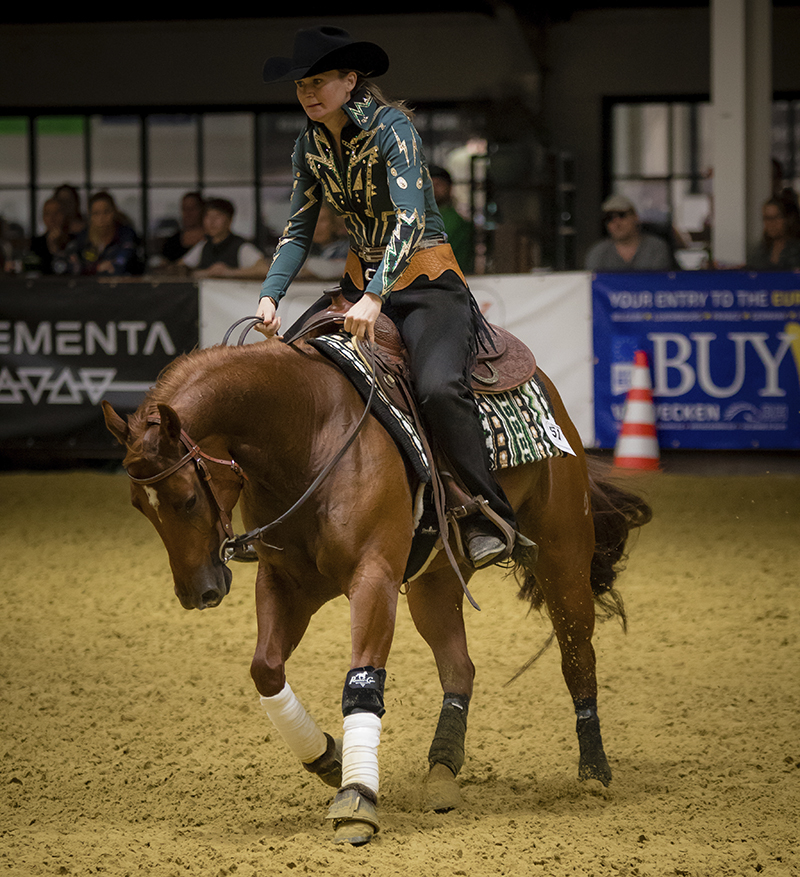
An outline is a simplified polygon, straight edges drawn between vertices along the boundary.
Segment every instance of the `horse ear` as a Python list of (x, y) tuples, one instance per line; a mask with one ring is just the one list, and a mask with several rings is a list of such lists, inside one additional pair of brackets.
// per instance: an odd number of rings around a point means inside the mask
[(164, 439), (173, 443), (179, 442), (182, 428), (180, 420), (176, 412), (169, 406), (162, 403), (157, 406), (160, 418), (160, 436)]
[(103, 399), (102, 404), (104, 418), (107, 429), (113, 434), (120, 444), (126, 447), (130, 436), (130, 431), (127, 421), (115, 412), (111, 405)]

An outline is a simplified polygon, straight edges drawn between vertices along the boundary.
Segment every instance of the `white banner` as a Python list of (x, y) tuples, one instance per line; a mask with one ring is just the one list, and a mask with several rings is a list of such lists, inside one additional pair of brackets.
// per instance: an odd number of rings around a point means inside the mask
[[(489, 322), (507, 329), (527, 344), (534, 353), (538, 363), (556, 385), (586, 447), (594, 443), (592, 319), (591, 304), (591, 274), (585, 271), (546, 274), (477, 276), (469, 278), (470, 288)], [(221, 342), (227, 330), (239, 319), (254, 314), (257, 307), (260, 283), (252, 281), (206, 280), (200, 282), (200, 343), (203, 348)], [(327, 286), (319, 282), (293, 284), (279, 308), (283, 328), (288, 328), (322, 293)], [(229, 343), (237, 343), (245, 324), (232, 332)], [(259, 341), (263, 337), (253, 331), (247, 337), (247, 342)]]
[(543, 274), (484, 276), (469, 278), (470, 287), (484, 314), (491, 323), (505, 328), (525, 343), (534, 353), (537, 363), (555, 384), (580, 435), (585, 448), (594, 444), (592, 315), (591, 306), (591, 272), (566, 272)]

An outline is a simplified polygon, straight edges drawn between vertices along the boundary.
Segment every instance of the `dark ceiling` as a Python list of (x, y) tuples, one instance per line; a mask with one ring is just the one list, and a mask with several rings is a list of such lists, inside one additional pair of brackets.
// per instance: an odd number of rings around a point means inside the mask
[[(329, 2), (325, 3), (309, 0), (302, 7), (303, 18), (323, 20), (343, 16), (361, 16), (394, 14), (415, 15), (468, 12), (490, 15), (501, 5), (511, 6), (520, 18), (537, 23), (567, 21), (577, 12), (601, 9), (666, 8), (708, 8), (710, 3), (699, 0), (674, 0), (670, 2), (658, 2), (654, 0), (620, 0), (610, 3), (599, 0), (455, 0), (405, 0), (395, 13), (388, 13), (378, 3), (352, 0), (344, 7), (334, 9)], [(213, 9), (206, 14), (166, 15), (155, 14), (146, 7), (139, 15), (130, 6), (119, 12), (107, 7), (86, 12), (72, 4), (68, 12), (63, 12), (57, 7), (42, 9), (35, 5), (15, 4), (15, 8), (5, 9), (0, 19), (0, 25), (12, 23), (59, 23), (94, 22), (259, 19), (286, 17), (287, 8), (279, 4), (273, 5), (274, 10), (260, 15), (213, 15)], [(788, 7), (800, 5), (799, 0), (773, 0), (773, 6)]]
[[(286, 17), (287, 8), (279, 4), (274, 5), (275, 12), (258, 15), (214, 15), (212, 9), (206, 14), (169, 15), (149, 14), (136, 14), (136, 10), (129, 5), (121, 12), (108, 7), (83, 12), (79, 6), (70, 5), (67, 13), (56, 7), (37, 9), (39, 14), (21, 4), (15, 4), (16, 8), (4, 10), (0, 23), (63, 23), (74, 22), (200, 20), (241, 18), (245, 19)], [(675, 0), (671, 3), (618, 0), (614, 4), (595, 0), (501, 0), (506, 5), (511, 6), (520, 15), (527, 18), (568, 19), (575, 11), (608, 8), (661, 7), (701, 7), (709, 4), (695, 0)], [(406, 0), (395, 10), (397, 14), (411, 14), (473, 12), (490, 15), (499, 4), (499, 0), (459, 0), (455, 2), (444, 0)], [(331, 4), (311, 1), (302, 6), (302, 17), (323, 19), (348, 15), (387, 15), (379, 3), (353, 0), (344, 7), (333, 8)], [(796, 5), (782, 3), (778, 0), (776, 5)]]

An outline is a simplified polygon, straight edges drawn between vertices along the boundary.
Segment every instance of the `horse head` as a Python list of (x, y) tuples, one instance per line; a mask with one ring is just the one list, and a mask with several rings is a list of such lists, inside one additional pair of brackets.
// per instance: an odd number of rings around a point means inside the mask
[(178, 414), (167, 404), (157, 404), (158, 416), (144, 417), (138, 412), (126, 421), (116, 413), (109, 403), (103, 401), (103, 411), (107, 428), (127, 450), (123, 465), (131, 479), (131, 503), (152, 523), (166, 547), (173, 576), (176, 595), (185, 609), (216, 607), (230, 590), (232, 574), (220, 557), (220, 547), (226, 535), (222, 520), (222, 515), (229, 517), (241, 488), (241, 480), (234, 484), (233, 479), (216, 479), (217, 488), (212, 487), (201, 452), (191, 454), (182, 440), (182, 425)]

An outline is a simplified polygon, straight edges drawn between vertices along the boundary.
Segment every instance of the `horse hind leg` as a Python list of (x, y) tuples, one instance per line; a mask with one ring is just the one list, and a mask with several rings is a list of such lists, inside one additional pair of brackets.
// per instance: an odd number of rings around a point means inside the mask
[(554, 526), (553, 532), (540, 525), (537, 539), (542, 549), (538, 561), (524, 572), (524, 583), (519, 594), (537, 608), (545, 603), (560, 647), (562, 672), (574, 704), (579, 752), (578, 778), (582, 781), (599, 781), (605, 788), (611, 783), (612, 773), (604, 748), (597, 709), (596, 657), (592, 643), (595, 621), (595, 608), (590, 579), (591, 562), (594, 546), (590, 521), (577, 511), (571, 517), (571, 526), (559, 528)]
[(465, 740), (470, 696), (451, 693), (445, 693), (435, 733), (428, 754), (429, 770), (424, 789), (424, 809), (441, 813), (456, 809), (463, 803), (457, 778), (465, 759)]
[(604, 749), (597, 710), (597, 704), (596, 699), (587, 699), (582, 703), (576, 703), (576, 730), (579, 746), (579, 771), (578, 776), (581, 781), (598, 781), (605, 787), (609, 787), (612, 777), (612, 772)]

